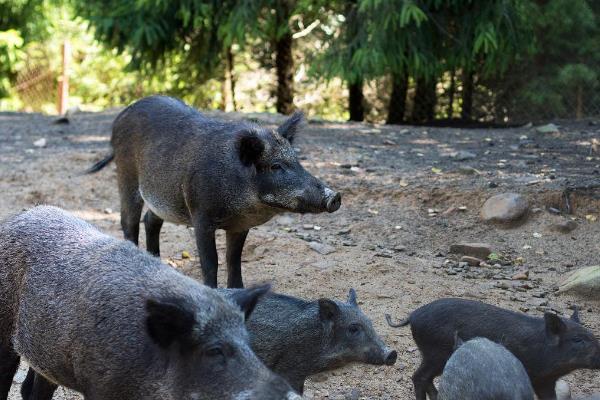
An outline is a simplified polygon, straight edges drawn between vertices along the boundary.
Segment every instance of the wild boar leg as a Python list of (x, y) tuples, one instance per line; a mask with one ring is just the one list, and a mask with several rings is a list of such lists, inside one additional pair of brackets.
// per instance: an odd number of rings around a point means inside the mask
[(27, 376), (21, 387), (21, 393), (23, 400), (51, 400), (58, 386), (51, 382), (41, 375), (37, 373), (31, 368), (29, 368)]
[(0, 400), (5, 400), (8, 398), (8, 394), (10, 390), (14, 375), (18, 368), (20, 357), (14, 352), (12, 348), (6, 347), (0, 344)]
[(226, 231), (226, 246), (227, 244), (226, 258), (228, 275), (227, 288), (244, 288), (242, 277), (241, 268), (241, 257), (243, 248), (248, 232), (247, 230), (242, 232), (236, 232)]
[(144, 216), (144, 223), (146, 234), (146, 247), (148, 252), (155, 256), (160, 257), (159, 239), (161, 229), (164, 221), (149, 209)]
[(198, 251), (204, 279), (204, 284), (215, 289), (217, 286), (218, 258), (215, 239), (215, 229), (211, 224), (207, 223), (207, 219), (200, 217), (196, 217), (194, 220), (194, 227)]
[(137, 179), (128, 176), (124, 174), (120, 174), (118, 177), (118, 182), (121, 204), (121, 223), (124, 234), (124, 238), (138, 245), (140, 220), (144, 202), (138, 189)]

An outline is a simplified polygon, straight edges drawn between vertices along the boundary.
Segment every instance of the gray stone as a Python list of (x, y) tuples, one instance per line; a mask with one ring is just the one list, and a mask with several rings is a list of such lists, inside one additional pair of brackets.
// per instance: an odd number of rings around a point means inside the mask
[(522, 195), (515, 193), (505, 193), (493, 196), (485, 202), (481, 210), (481, 219), (486, 222), (509, 223), (518, 221), (524, 218), (528, 212), (529, 206), (528, 202)]
[(536, 127), (536, 131), (539, 133), (559, 133), (559, 129), (558, 128), (555, 124), (551, 123), (548, 124)]
[(457, 161), (463, 161), (475, 159), (477, 156), (476, 154), (468, 151), (462, 150), (459, 151), (453, 155), (454, 160)]
[(559, 286), (558, 292), (561, 293), (570, 292), (585, 296), (596, 298), (600, 295), (600, 266), (590, 266), (578, 270), (569, 275)]
[(330, 254), (336, 251), (335, 247), (325, 244), (313, 241), (308, 243), (309, 247), (313, 250), (319, 253), (319, 254), (326, 255)]
[(562, 233), (569, 233), (576, 229), (577, 228), (577, 224), (575, 221), (571, 220), (565, 220), (560, 222), (549, 225), (548, 228), (550, 231)]
[(481, 243), (460, 243), (456, 244), (452, 244), (450, 247), (450, 253), (460, 254), (477, 258), (481, 260), (485, 260), (492, 252), (491, 246), (487, 244)]

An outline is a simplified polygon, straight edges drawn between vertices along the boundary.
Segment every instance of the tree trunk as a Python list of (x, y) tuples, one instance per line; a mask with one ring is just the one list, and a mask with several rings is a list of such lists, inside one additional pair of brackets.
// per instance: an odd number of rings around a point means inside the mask
[(461, 118), (464, 120), (471, 120), (472, 118), (473, 97), (474, 89), (474, 75), (472, 71), (463, 71), (462, 83), (463, 87), (462, 97), (462, 101)]
[(412, 115), (412, 121), (416, 123), (424, 123), (432, 121), (435, 116), (436, 94), (436, 80), (433, 79), (418, 78), (414, 101)]
[(455, 94), (455, 71), (456, 70), (452, 69), (450, 77), (450, 85), (448, 91), (448, 99), (447, 118), (452, 120), (453, 116), (453, 106)]
[(408, 73), (403, 73), (401, 74), (392, 74), (392, 90), (388, 107), (388, 114), (386, 122), (388, 124), (400, 124), (404, 122), (404, 117), (406, 105), (406, 98), (408, 87)]
[(293, 87), (293, 58), (292, 49), (293, 39), (291, 33), (287, 33), (275, 41), (276, 60), (275, 58), (277, 81), (277, 88), (276, 111), (282, 114), (288, 114), (292, 113), (294, 108), (293, 101), (294, 90)]
[(581, 84), (578, 84), (577, 89), (576, 113), (576, 119), (581, 119), (583, 116), (583, 89)]
[(229, 46), (226, 50), (225, 59), (225, 67), (221, 90), (222, 92), (222, 99), (223, 103), (221, 107), (222, 110), (228, 112), (236, 110), (235, 95), (235, 83), (233, 73), (233, 54)]
[(363, 81), (361, 80), (355, 83), (348, 83), (349, 95), (349, 107), (350, 121), (364, 121), (364, 108)]
[(230, 45), (227, 49), (226, 59), (227, 67), (229, 73), (230, 81), (231, 101), (232, 111), (237, 111), (237, 106), (235, 98), (235, 77), (233, 73), (234, 65), (234, 56)]

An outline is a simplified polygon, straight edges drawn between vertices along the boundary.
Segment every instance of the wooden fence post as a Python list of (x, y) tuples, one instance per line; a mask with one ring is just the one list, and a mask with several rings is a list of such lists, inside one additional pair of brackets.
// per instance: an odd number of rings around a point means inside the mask
[(69, 67), (71, 56), (71, 49), (69, 40), (64, 40), (62, 47), (62, 75), (58, 79), (58, 105), (57, 107), (59, 115), (64, 115), (67, 109), (68, 105), (69, 79)]

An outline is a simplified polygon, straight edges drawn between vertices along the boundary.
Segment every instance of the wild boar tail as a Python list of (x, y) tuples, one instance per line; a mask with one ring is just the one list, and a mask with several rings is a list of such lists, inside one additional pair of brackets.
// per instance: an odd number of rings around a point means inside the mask
[(114, 158), (114, 154), (112, 153), (108, 155), (108, 156), (92, 165), (89, 169), (85, 171), (86, 174), (90, 174), (95, 173), (99, 171), (109, 164)]
[(408, 317), (398, 323), (394, 324), (390, 315), (389, 314), (385, 314), (385, 317), (387, 322), (389, 326), (394, 327), (404, 327), (410, 324), (410, 317)]

